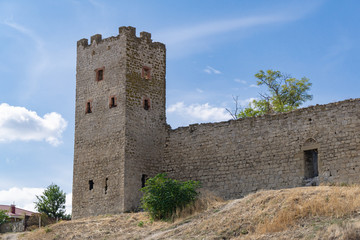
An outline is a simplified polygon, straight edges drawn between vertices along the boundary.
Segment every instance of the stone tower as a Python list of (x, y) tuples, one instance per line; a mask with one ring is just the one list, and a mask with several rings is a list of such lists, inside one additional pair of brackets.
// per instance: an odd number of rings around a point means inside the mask
[(119, 213), (132, 210), (138, 207), (141, 194), (139, 190), (148, 176), (152, 176), (159, 172), (166, 135), (165, 96), (166, 51), (164, 43), (152, 42), (150, 33), (141, 32), (140, 37), (136, 37), (135, 28), (129, 27), (120, 27), (118, 36), (104, 39), (98, 34), (91, 37), (90, 46), (87, 39), (80, 39), (77, 44), (75, 137), (74, 158), (73, 197), (73, 219), (94, 215)]

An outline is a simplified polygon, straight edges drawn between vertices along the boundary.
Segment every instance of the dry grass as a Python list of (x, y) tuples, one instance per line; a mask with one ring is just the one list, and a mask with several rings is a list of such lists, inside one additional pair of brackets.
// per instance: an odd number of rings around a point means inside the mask
[(199, 197), (195, 202), (193, 205), (190, 205), (176, 212), (174, 219), (176, 221), (180, 221), (196, 214), (197, 214), (201, 213), (210, 209), (215, 209), (224, 204), (225, 203), (224, 199), (218, 196), (217, 196), (211, 192), (206, 190), (201, 190)]
[(109, 216), (96, 217), (60, 223), (50, 226), (51, 231), (46, 232), (42, 229), (25, 235), (25, 239), (35, 240), (40, 239), (265, 239), (354, 239), (360, 239), (360, 186), (347, 187), (325, 186), (316, 187), (298, 188), (266, 191), (262, 191), (249, 195), (244, 198), (226, 202), (210, 194), (202, 194), (202, 198), (197, 202), (193, 208), (188, 208), (178, 213), (177, 218), (172, 222), (151, 222), (145, 213), (124, 214)]
[[(265, 210), (266, 214), (271, 214), (263, 220), (258, 226), (256, 231), (260, 233), (275, 232), (281, 231), (296, 224), (299, 220), (311, 217), (323, 217), (340, 218), (345, 217), (357, 212), (360, 208), (360, 200), (359, 196), (360, 192), (360, 187), (321, 187), (323, 191), (319, 192), (307, 191), (301, 188), (292, 190), (292, 194), (282, 199), (278, 197), (274, 197)], [(277, 207), (276, 211), (272, 211), (268, 208), (275, 207)]]

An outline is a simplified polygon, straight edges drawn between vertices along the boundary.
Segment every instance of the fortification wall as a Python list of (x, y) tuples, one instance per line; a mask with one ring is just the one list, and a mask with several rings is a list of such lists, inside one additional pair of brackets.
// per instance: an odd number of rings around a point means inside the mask
[(236, 198), (260, 189), (276, 189), (301, 186), (305, 185), (303, 180), (307, 172), (307, 167), (305, 151), (312, 150), (318, 154), (319, 182), (360, 183), (360, 119), (360, 99), (356, 99), (323, 105), (318, 105), (297, 110), (287, 113), (235, 120), (220, 123), (196, 124), (169, 131), (164, 152), (164, 160), (162, 171), (168, 172), (170, 177), (185, 180), (191, 179), (200, 181), (203, 186), (226, 198)]

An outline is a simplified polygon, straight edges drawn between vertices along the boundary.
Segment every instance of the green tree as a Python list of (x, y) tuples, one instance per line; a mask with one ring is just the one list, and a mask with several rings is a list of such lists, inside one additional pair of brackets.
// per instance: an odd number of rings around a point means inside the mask
[(296, 109), (300, 106), (305, 102), (312, 99), (312, 95), (308, 93), (312, 84), (309, 81), (309, 79), (304, 77), (300, 79), (293, 78), (289, 76), (278, 71), (268, 70), (265, 73), (262, 69), (254, 76), (258, 79), (257, 84), (259, 86), (267, 86), (267, 93), (260, 94), (260, 100), (253, 100), (249, 105), (249, 106), (241, 110), (238, 114), (236, 112), (236, 118), (252, 117), (274, 112), (285, 112), (290, 111)]
[(8, 212), (4, 210), (0, 210), (0, 225), (8, 221), (8, 215), (5, 213)]
[(157, 175), (154, 177), (147, 180), (144, 188), (140, 189), (144, 194), (141, 200), (143, 208), (148, 211), (152, 219), (170, 219), (176, 211), (177, 209), (181, 209), (188, 205), (194, 202), (198, 195), (196, 189), (200, 186), (199, 182), (190, 180), (188, 181), (180, 181), (168, 178), (166, 173), (162, 173)]
[(65, 212), (65, 209), (66, 195), (60, 188), (60, 187), (55, 184), (51, 184), (44, 190), (43, 195), (39, 196), (36, 196), (36, 197), (38, 201), (36, 202), (35, 203), (35, 207), (40, 213), (44, 213), (50, 217), (59, 219), (63, 217)]

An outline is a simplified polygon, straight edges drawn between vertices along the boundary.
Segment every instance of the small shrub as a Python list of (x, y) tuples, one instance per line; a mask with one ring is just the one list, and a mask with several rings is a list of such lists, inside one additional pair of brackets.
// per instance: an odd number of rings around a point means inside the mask
[(196, 189), (200, 186), (199, 182), (190, 180), (188, 181), (180, 181), (168, 178), (166, 173), (162, 173), (157, 175), (154, 177), (147, 180), (144, 188), (140, 189), (144, 194), (141, 200), (143, 209), (149, 212), (151, 219), (169, 219), (175, 214), (177, 209), (182, 209), (186, 206), (194, 202), (198, 195)]
[(7, 214), (5, 213), (8, 212), (4, 210), (0, 210), (0, 225), (8, 221), (8, 219), (9, 219)]
[(142, 221), (141, 220), (138, 224), (139, 227), (143, 227), (144, 226), (144, 222)]
[(47, 227), (46, 226), (44, 230), (46, 234), (47, 233), (48, 233), (52, 231), (52, 229)]

